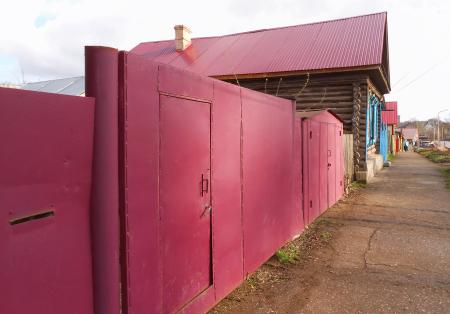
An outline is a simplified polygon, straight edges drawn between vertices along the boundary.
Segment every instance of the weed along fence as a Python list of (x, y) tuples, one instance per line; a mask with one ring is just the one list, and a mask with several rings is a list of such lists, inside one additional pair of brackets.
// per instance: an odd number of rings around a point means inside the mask
[[(108, 314), (131, 313), (201, 313), (207, 311), (229, 293), (288, 241), (302, 232), (304, 228), (340, 198), (343, 192), (342, 122), (328, 111), (296, 114), (294, 102), (254, 91), (150, 61), (140, 56), (104, 47), (86, 47), (86, 98), (71, 97), (57, 108), (68, 108), (56, 118), (51, 110), (39, 110), (42, 124), (26, 122), (32, 116), (8, 114), (18, 106), (3, 107), (6, 92), (0, 89), (2, 129), (31, 145), (36, 136), (25, 137), (24, 128), (13, 128), (7, 121), (19, 122), (45, 131), (40, 139), (45, 142), (46, 154), (35, 157), (36, 150), (13, 149), (6, 160), (2, 155), (0, 169), (9, 170), (7, 179), (2, 178), (1, 207), (2, 256), (10, 254), (25, 258), (14, 265), (4, 259), (0, 286), (9, 303), (0, 305), (12, 314), (28, 312), (15, 305), (21, 289), (34, 289), (27, 296), (28, 304), (35, 304), (32, 313), (93, 313)], [(12, 226), (8, 221), (22, 216), (7, 214), (10, 209), (50, 208), (55, 207), (53, 217), (28, 221), (24, 226)], [(19, 164), (24, 168), (37, 167), (39, 161), (48, 168), (40, 168), (39, 179), (50, 192), (40, 197), (40, 185), (31, 185), (25, 190), (15, 177)], [(34, 238), (30, 243), (20, 240), (17, 228), (27, 227), (28, 236), (40, 234), (50, 227), (52, 237)], [(45, 178), (53, 178), (52, 166), (64, 172), (55, 179), (60, 185), (45, 185)], [(63, 208), (73, 202), (71, 219), (65, 219)], [(24, 91), (15, 91), (14, 101), (21, 103)], [(52, 158), (42, 159), (53, 150), (59, 151)], [(16, 154), (17, 167), (8, 167)], [(26, 276), (26, 269), (42, 277)], [(49, 94), (33, 93), (34, 100)], [(65, 258), (51, 260), (56, 252)], [(43, 297), (50, 285), (55, 291)], [(8, 274), (20, 274), (19, 282)], [(89, 184), (93, 193), (89, 207)], [(95, 124), (93, 118), (93, 101), (95, 97)], [(55, 117), (57, 130), (50, 127)], [(19, 177), (28, 182), (25, 172)], [(18, 183), (13, 193), (8, 189)], [(63, 247), (57, 251), (54, 242)], [(71, 139), (61, 144), (61, 138)], [(28, 194), (36, 196), (36, 203)], [(32, 251), (26, 245), (35, 245)], [(91, 183), (91, 160), (93, 167)]]

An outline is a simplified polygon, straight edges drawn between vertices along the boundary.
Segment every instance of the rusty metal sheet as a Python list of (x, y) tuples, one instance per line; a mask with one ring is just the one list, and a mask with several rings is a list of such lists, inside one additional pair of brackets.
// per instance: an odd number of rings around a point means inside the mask
[(0, 157), (0, 306), (2, 313), (14, 314), (33, 313), (39, 314), (80, 313), (93, 313), (92, 266), (91, 260), (89, 204), (90, 197), (94, 115), (94, 99), (0, 88), (0, 140), (3, 148)]
[(300, 213), (294, 210), (293, 185), (293, 125), (293, 110), (291, 101), (284, 100), (253, 91), (242, 89), (242, 110), (243, 132), (242, 145), (243, 193), (243, 221), (244, 243), (244, 273), (248, 274), (254, 271), (264, 262), (283, 244), (295, 234), (296, 222)]

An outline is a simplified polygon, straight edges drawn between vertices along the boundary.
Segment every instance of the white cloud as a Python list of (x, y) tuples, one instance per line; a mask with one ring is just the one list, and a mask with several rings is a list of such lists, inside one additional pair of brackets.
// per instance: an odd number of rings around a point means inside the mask
[[(330, 0), (301, 1), (297, 0), (263, 0), (181, 1), (177, 0), (163, 1), (49, 0), (8, 1), (7, 9), (0, 11), (0, 26), (2, 30), (0, 41), (0, 55), (15, 56), (19, 61), (27, 80), (46, 79), (79, 75), (83, 73), (84, 45), (105, 45), (129, 50), (140, 42), (173, 38), (173, 25), (182, 23), (190, 26), (195, 36), (210, 36), (257, 29), (298, 24), (375, 12), (388, 11), (391, 76), (391, 83), (400, 81), (386, 99), (399, 100), (401, 118), (428, 118), (436, 115), (438, 110), (450, 107), (443, 96), (450, 79), (450, 58), (444, 59), (450, 52), (450, 3), (444, 0), (406, 0), (402, 1), (376, 0), (369, 1), (347, 0), (336, 1)], [(416, 82), (398, 92), (398, 90), (441, 59), (439, 65)], [(40, 17), (53, 17), (37, 28), (35, 22)], [(11, 81), (20, 78), (20, 73), (10, 73)]]

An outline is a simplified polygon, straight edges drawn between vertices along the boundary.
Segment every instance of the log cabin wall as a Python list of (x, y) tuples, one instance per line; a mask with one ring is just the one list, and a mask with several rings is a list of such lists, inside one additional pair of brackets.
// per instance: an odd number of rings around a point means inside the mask
[(366, 146), (366, 114), (368, 103), (368, 90), (370, 82), (369, 75), (365, 73), (345, 72), (339, 73), (331, 73), (307, 74), (294, 76), (276, 77), (261, 77), (233, 80), (228, 80), (228, 82), (261, 92), (289, 99), (295, 99), (297, 111), (329, 109), (336, 113), (344, 122), (344, 133), (353, 134), (354, 156), (355, 171), (365, 170)]

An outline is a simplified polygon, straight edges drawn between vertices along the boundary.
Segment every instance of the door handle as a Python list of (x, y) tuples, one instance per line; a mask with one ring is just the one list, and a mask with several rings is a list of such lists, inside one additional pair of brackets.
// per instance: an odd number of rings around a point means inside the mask
[(208, 193), (209, 189), (209, 182), (208, 178), (205, 178), (203, 173), (201, 176), (201, 196), (202, 196), (206, 193)]
[(328, 168), (332, 167), (331, 166), (331, 163), (328, 163)]

